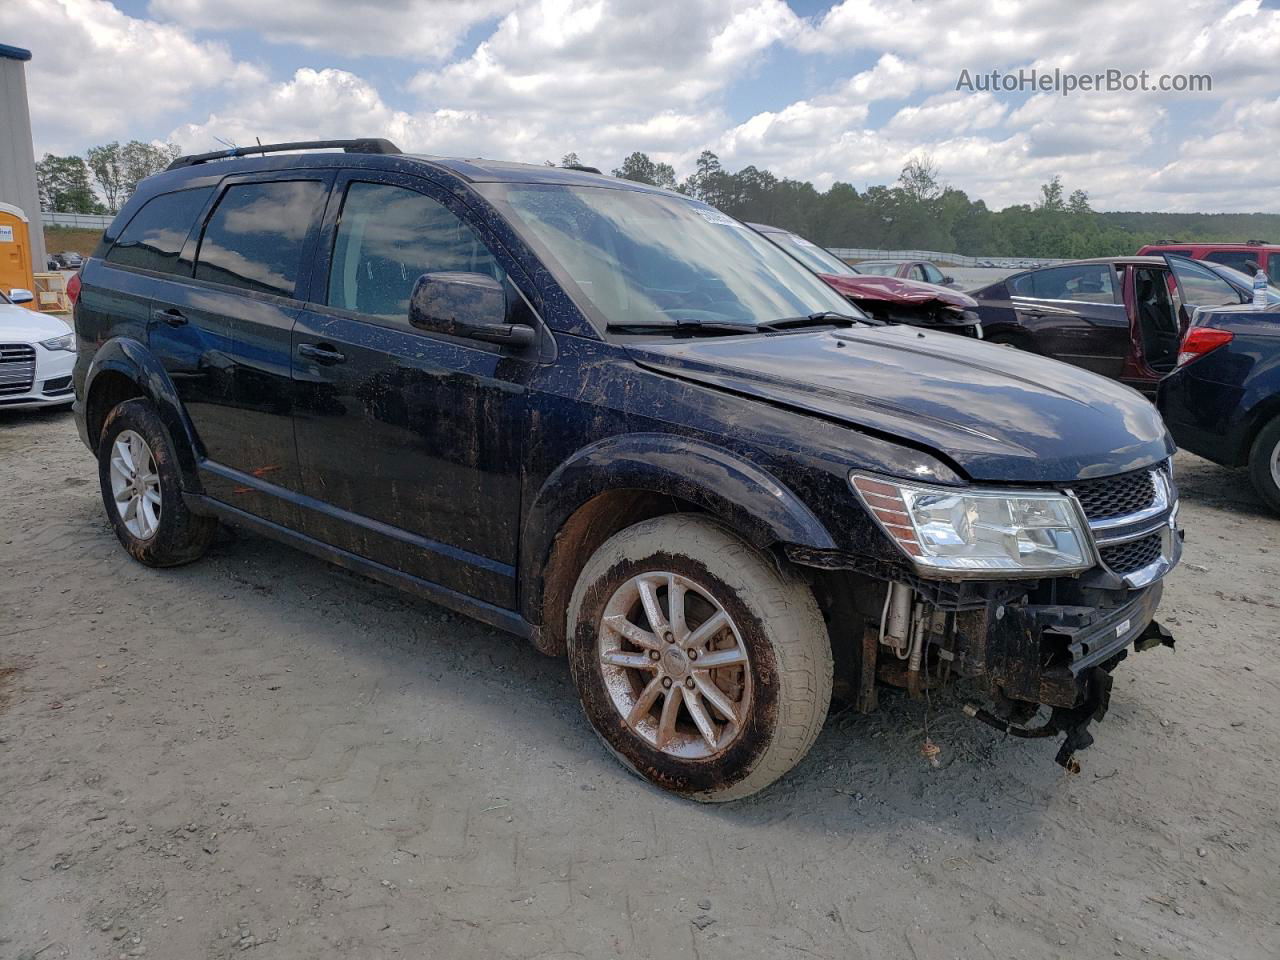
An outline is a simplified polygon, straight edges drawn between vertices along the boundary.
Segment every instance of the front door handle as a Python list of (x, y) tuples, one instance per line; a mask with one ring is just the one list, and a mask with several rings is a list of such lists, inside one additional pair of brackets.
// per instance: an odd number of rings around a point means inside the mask
[(346, 356), (327, 344), (319, 344), (303, 343), (298, 348), (299, 354), (324, 365), (330, 365), (345, 362)]
[(186, 324), (188, 321), (184, 314), (175, 308), (154, 308), (151, 313), (152, 320), (156, 322), (162, 322), (172, 327), (178, 327)]

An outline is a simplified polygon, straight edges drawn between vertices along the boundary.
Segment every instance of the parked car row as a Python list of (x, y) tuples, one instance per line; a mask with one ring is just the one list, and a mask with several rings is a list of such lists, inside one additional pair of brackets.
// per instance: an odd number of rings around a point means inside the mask
[(930, 282), (884, 274), (867, 274), (862, 271), (864, 264), (854, 267), (798, 234), (763, 224), (748, 224), (753, 228), (816, 273), (843, 296), (870, 315), (883, 321), (943, 330), (981, 338), (982, 332), (974, 300), (967, 295)]
[(46, 267), (50, 271), (79, 270), (83, 264), (83, 259), (80, 254), (74, 251), (66, 251), (48, 255)]
[[(1078, 261), (1020, 273), (973, 292), (987, 339), (1050, 357), (1120, 380), (1156, 400), (1178, 444), (1220, 464), (1248, 467), (1253, 484), (1265, 502), (1280, 512), (1280, 289), (1266, 287), (1267, 311), (1253, 310), (1253, 278), (1218, 259), (1193, 260), (1167, 252), (1160, 256), (1139, 256)], [(1252, 248), (1253, 256), (1262, 257), (1269, 251)], [(1196, 250), (1211, 257), (1214, 250)]]
[[(1112, 672), (1129, 654), (1173, 643), (1155, 618), (1164, 579), (1182, 554), (1171, 439), (1156, 410), (1132, 390), (1092, 372), (924, 326), (885, 322), (915, 309), (909, 279), (851, 274), (778, 231), (759, 232), (690, 197), (584, 171), (484, 161), (404, 156), (384, 140), (258, 146), (184, 158), (141, 184), (68, 289), (75, 302), (77, 427), (97, 461), (104, 508), (124, 548), (141, 563), (162, 567), (198, 559), (222, 522), (244, 526), (527, 638), (543, 653), (565, 657), (589, 721), (614, 754), (643, 778), (688, 797), (719, 801), (750, 795), (784, 774), (813, 744), (833, 696), (870, 713), (883, 683), (919, 696), (963, 678), (973, 690), (972, 717), (1023, 737), (1062, 736), (1057, 760), (1072, 770), (1109, 702)], [(971, 326), (970, 304), (937, 287), (927, 300)]]

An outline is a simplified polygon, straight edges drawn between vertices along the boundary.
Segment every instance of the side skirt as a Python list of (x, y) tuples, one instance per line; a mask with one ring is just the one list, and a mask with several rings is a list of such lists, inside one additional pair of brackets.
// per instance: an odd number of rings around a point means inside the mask
[(204, 495), (184, 493), (184, 502), (193, 513), (215, 517), (230, 525), (243, 528), (296, 548), (345, 569), (420, 597), (481, 622), (525, 639), (531, 638), (533, 627), (520, 614), (473, 598), (438, 584), (421, 579), (276, 524)]

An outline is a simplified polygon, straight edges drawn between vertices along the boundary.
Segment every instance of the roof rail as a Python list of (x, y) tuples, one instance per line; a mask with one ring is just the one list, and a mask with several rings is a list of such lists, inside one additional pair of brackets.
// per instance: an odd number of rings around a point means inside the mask
[(566, 164), (561, 167), (565, 169), (594, 174), (602, 174), (602, 171), (598, 168), (591, 166), (580, 164)]
[(381, 138), (362, 138), (358, 139), (344, 139), (290, 142), (271, 144), (258, 144), (201, 154), (181, 156), (172, 161), (166, 169), (171, 170), (196, 165), (213, 160), (253, 155), (311, 149), (324, 149), (341, 148), (348, 153), (381, 154), (401, 154), (401, 150), (389, 140)]
[(1270, 241), (1264, 240), (1251, 239), (1245, 242), (1248, 245), (1255, 246), (1259, 246), (1270, 245)]

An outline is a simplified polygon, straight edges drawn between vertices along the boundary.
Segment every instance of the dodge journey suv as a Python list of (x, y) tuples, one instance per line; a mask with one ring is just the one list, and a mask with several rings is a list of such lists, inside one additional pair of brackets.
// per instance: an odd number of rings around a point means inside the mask
[(915, 695), (960, 682), (970, 716), (1021, 737), (1062, 735), (1058, 760), (1069, 768), (1107, 706), (1113, 668), (1131, 652), (1172, 641), (1153, 620), (1165, 576), (1181, 554), (1170, 439), (1153, 407), (1128, 388), (1051, 360), (867, 316), (767, 238), (700, 201), (584, 170), (404, 155), (384, 140), (269, 145), (182, 158), (138, 187), (73, 285), (78, 353), (74, 381), (79, 431), (97, 460), (105, 509), (125, 550), (144, 565), (171, 566), (199, 558), (221, 523), (240, 525), (526, 638), (545, 654), (566, 657), (588, 719), (613, 754), (642, 777), (687, 797), (718, 802), (752, 794), (784, 774), (812, 747), (833, 698), (870, 712), (885, 684)]

